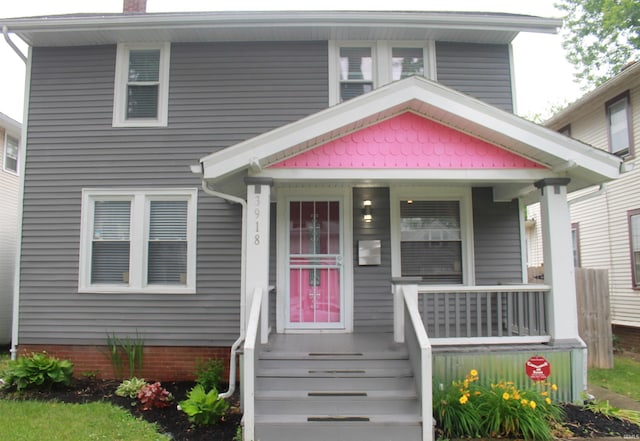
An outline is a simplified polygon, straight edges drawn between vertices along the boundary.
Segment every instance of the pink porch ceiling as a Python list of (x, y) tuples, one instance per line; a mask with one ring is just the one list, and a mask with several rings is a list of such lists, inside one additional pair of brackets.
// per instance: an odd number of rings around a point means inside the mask
[(272, 168), (300, 168), (345, 169), (375, 168), (410, 169), (540, 169), (545, 167), (520, 156), (448, 127), (412, 113), (407, 112), (379, 123), (349, 134), (273, 165)]

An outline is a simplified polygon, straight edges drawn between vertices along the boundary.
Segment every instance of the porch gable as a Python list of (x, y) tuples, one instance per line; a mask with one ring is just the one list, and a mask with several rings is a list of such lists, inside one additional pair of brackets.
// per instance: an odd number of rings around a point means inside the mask
[(547, 167), (520, 156), (475, 137), (411, 112), (405, 112), (348, 134), (274, 164), (267, 168), (330, 169), (524, 169), (546, 169)]

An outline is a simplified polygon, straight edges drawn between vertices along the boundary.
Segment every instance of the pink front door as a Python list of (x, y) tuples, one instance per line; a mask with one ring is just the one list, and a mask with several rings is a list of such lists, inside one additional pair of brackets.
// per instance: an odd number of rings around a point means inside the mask
[(341, 275), (342, 266), (340, 201), (316, 201), (289, 201), (289, 255), (288, 260), (289, 290), (288, 319), (291, 328), (335, 328), (341, 326), (343, 322)]

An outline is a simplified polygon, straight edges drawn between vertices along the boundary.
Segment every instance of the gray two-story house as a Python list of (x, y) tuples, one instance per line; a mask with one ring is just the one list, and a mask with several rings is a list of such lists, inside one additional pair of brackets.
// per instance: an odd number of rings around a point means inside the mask
[[(19, 309), (14, 324), (14, 354), (43, 349), (74, 361), (77, 372), (99, 369), (102, 376), (113, 375), (102, 352), (108, 335), (141, 337), (145, 344), (144, 377), (163, 380), (189, 377), (196, 358), (219, 357), (230, 363), (231, 379), (241, 372), (245, 439), (431, 439), (431, 383), (452, 381), (473, 367), (486, 377), (526, 382), (525, 363), (533, 355), (546, 357), (562, 400), (578, 399), (584, 388), (584, 345), (578, 335), (567, 192), (616, 178), (620, 159), (514, 116), (511, 41), (520, 32), (556, 32), (560, 20), (505, 14), (417, 12), (242, 12), (200, 13), (80, 15), (2, 20), (6, 32), (28, 42), (28, 93), (20, 249)], [(546, 270), (544, 284), (527, 285), (522, 207), (538, 199), (542, 204)]]

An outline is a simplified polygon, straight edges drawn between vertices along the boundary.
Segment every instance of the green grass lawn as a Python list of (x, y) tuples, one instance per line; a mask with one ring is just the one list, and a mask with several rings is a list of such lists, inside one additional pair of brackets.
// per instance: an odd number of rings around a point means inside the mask
[(0, 400), (0, 439), (16, 441), (37, 441), (46, 439), (52, 441), (165, 441), (170, 439), (166, 436), (158, 434), (154, 425), (135, 418), (125, 410), (107, 403), (95, 402), (84, 404), (71, 404), (52, 402)]
[(625, 395), (637, 401), (640, 401), (640, 381), (637, 380), (640, 375), (640, 363), (629, 357), (616, 355), (614, 358), (614, 369), (599, 369), (591, 368), (588, 372), (588, 380), (590, 384), (600, 386), (620, 394)]

